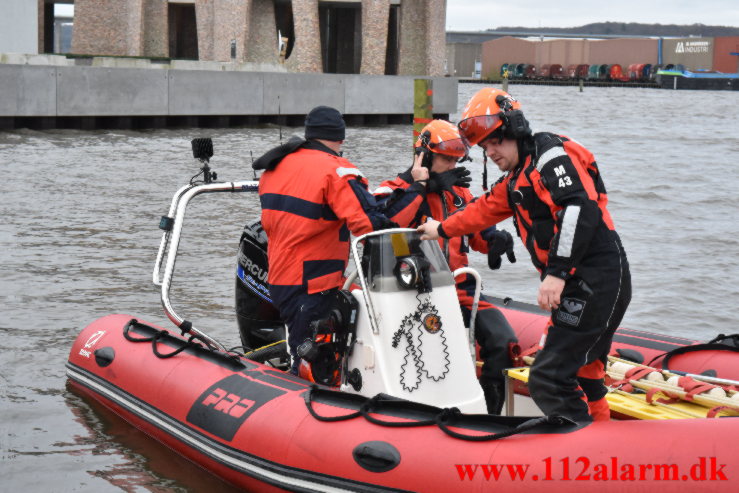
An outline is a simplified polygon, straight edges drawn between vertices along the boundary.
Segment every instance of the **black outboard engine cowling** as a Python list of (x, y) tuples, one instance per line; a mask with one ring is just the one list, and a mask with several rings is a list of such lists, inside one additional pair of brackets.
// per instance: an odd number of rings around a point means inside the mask
[(240, 240), (235, 291), (236, 312), (242, 344), (248, 348), (255, 349), (285, 339), (285, 331), (283, 322), (276, 307), (272, 304), (267, 281), (268, 271), (267, 248), (267, 237), (259, 220), (255, 220), (246, 224)]

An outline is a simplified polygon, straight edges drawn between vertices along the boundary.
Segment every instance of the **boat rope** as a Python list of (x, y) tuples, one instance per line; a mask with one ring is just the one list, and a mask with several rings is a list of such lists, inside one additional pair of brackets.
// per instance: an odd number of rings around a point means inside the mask
[(274, 358), (278, 358), (282, 361), (286, 361), (288, 352), (287, 347), (287, 341), (283, 339), (279, 341), (251, 350), (242, 354), (243, 357), (260, 363), (268, 364), (274, 367), (276, 366), (270, 360)]
[(254, 349), (244, 353), (244, 357), (249, 357), (253, 355), (259, 351), (262, 351), (279, 345), (283, 345), (286, 344), (286, 340), (282, 338), (282, 340)]
[[(236, 354), (229, 354), (220, 352), (213, 348), (204, 340), (196, 334), (190, 334), (186, 341), (175, 339), (178, 343), (184, 343), (180, 347), (168, 353), (160, 352), (158, 348), (159, 342), (169, 336), (169, 331), (163, 329), (159, 330), (144, 324), (135, 319), (131, 319), (123, 328), (123, 334), (125, 339), (131, 342), (137, 343), (152, 342), (152, 352), (159, 358), (164, 359), (173, 357), (189, 348), (201, 348), (224, 356), (239, 363), (239, 356)], [(145, 327), (155, 332), (152, 336), (144, 337), (135, 337), (129, 332), (134, 326)], [(187, 329), (182, 329), (182, 336), (185, 336)]]
[(654, 363), (662, 358), (661, 366), (665, 371), (670, 371), (668, 364), (671, 359), (676, 356), (692, 352), (705, 351), (724, 351), (739, 352), (739, 334), (728, 335), (721, 334), (706, 343), (680, 347), (673, 350), (654, 357), (646, 366), (654, 366)]
[(169, 353), (163, 353), (158, 350), (158, 342), (166, 336), (169, 335), (169, 331), (163, 329), (155, 331), (155, 334), (149, 337), (135, 337), (130, 334), (130, 329), (136, 325), (142, 325), (135, 319), (131, 319), (124, 327), (123, 332), (124, 338), (129, 341), (137, 343), (144, 342), (152, 342), (152, 352), (158, 357), (164, 359), (172, 357), (180, 353), (189, 347), (199, 346), (203, 347), (202, 345), (196, 342), (197, 336), (191, 335), (183, 346)]
[[(432, 426), (436, 426), (449, 436), (462, 440), (479, 442), (496, 440), (522, 433), (542, 425), (560, 426), (576, 425), (576, 423), (565, 417), (555, 415), (532, 418), (512, 426), (501, 422), (502, 417), (491, 415), (467, 415), (463, 413), (456, 407), (442, 409), (432, 406), (394, 398), (383, 394), (379, 394), (370, 398), (324, 389), (314, 385), (305, 393), (305, 401), (308, 411), (315, 419), (325, 422), (336, 422), (354, 419), (360, 416), (371, 423), (382, 426), (400, 428)], [(351, 400), (360, 405), (358, 410), (348, 414), (336, 416), (323, 416), (317, 413), (313, 406), (314, 401), (317, 394), (323, 394), (330, 397), (336, 396), (344, 400)], [(397, 411), (418, 411), (433, 416), (429, 419), (406, 421), (389, 421), (380, 419), (372, 415), (382, 411), (388, 412)], [(497, 433), (481, 435), (465, 434), (452, 430), (451, 427), (460, 426), (463, 420), (465, 426), (491, 425), (504, 426), (509, 426), (508, 430)]]

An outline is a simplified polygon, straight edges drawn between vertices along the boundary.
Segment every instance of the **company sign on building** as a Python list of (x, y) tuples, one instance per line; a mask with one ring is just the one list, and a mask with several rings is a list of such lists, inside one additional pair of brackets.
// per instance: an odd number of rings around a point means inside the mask
[(712, 45), (712, 41), (708, 40), (699, 40), (695, 41), (679, 41), (676, 45), (675, 49), (675, 53), (709, 53), (711, 49)]
[(689, 38), (667, 39), (663, 40), (663, 65), (672, 64), (676, 65), (680, 64), (689, 70), (712, 70), (713, 66), (714, 38), (711, 37), (707, 38)]

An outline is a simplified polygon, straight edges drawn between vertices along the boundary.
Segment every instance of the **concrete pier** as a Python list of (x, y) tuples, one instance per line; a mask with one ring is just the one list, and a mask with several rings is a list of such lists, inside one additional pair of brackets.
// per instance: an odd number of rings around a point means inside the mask
[[(140, 128), (174, 126), (229, 126), (252, 125), (269, 122), (302, 126), (302, 117), (316, 105), (330, 105), (345, 113), (348, 124), (383, 123), (411, 123), (414, 110), (413, 94), (414, 76), (375, 76), (351, 74), (328, 74), (160, 69), (150, 68), (112, 68), (106, 67), (0, 64), (0, 128)], [(434, 115), (446, 116), (457, 111), (457, 80), (449, 78), (432, 78), (434, 87)]]

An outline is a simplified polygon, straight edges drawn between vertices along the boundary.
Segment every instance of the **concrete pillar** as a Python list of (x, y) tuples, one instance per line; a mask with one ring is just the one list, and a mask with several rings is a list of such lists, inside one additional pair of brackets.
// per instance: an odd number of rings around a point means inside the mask
[(437, 77), (445, 75), (444, 71), (446, 47), (446, 33), (445, 29), (446, 13), (446, 0), (427, 0), (427, 10), (425, 32), (426, 37), (425, 41), (426, 75)]
[[(128, 25), (126, 30), (128, 37), (127, 55), (134, 56), (139, 56), (143, 55), (144, 37), (144, 19), (143, 12), (144, 8), (143, 4), (144, 0), (127, 0), (125, 3), (128, 12), (126, 18)], [(124, 2), (117, 2), (120, 4)]]
[(278, 63), (279, 52), (278, 47), (277, 30), (275, 21), (274, 0), (252, 0), (253, 2), (249, 31), (249, 38), (246, 57), (246, 62), (263, 63)]
[(44, 12), (45, 0), (37, 0), (37, 8), (38, 36), (37, 47), (34, 53), (43, 53), (43, 50), (45, 38), (45, 25)]
[(211, 61), (215, 60), (214, 36), (214, 0), (196, 0), (195, 4), (199, 59), (203, 61)]
[(295, 41), (291, 55), (286, 64), (288, 70), (299, 72), (323, 72), (318, 9), (318, 0), (293, 0), (292, 4)]
[(390, 0), (362, 0), (362, 9), (361, 13), (362, 23), (362, 40), (361, 63), (360, 73), (364, 74), (379, 75), (384, 75), (387, 47), (387, 40), (390, 4)]
[(445, 34), (446, 0), (403, 0), (401, 4), (401, 11), (399, 75), (420, 75), (443, 76), (444, 72)]
[(426, 75), (426, 50), (425, 48), (426, 0), (403, 0), (400, 7), (401, 12), (399, 65), (398, 69), (399, 75)]
[(253, 8), (253, 0), (195, 0), (196, 18), (198, 37), (198, 51), (199, 59), (203, 61), (231, 61), (231, 42), (235, 40), (236, 48), (235, 62), (246, 61), (249, 36), (250, 18)]
[(249, 21), (252, 10), (252, 0), (215, 0), (214, 5), (213, 25), (214, 47), (214, 61), (231, 61), (231, 41), (236, 40), (236, 54), (235, 61), (242, 62), (246, 60), (247, 44), (249, 37)]
[(72, 52), (80, 54), (91, 54), (129, 56), (143, 55), (143, 9), (142, 0), (75, 0), (75, 26), (73, 30)]
[(169, 56), (168, 8), (168, 0), (144, 0), (143, 19), (143, 55), (151, 57), (165, 57)]

